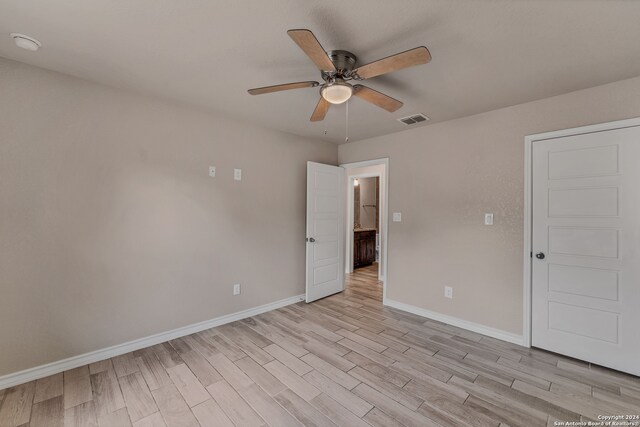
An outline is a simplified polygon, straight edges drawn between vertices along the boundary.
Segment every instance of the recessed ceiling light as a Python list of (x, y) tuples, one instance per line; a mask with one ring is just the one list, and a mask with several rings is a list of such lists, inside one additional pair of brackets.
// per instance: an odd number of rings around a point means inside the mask
[(11, 33), (10, 35), (14, 40), (17, 46), (24, 49), (31, 51), (36, 51), (43, 45), (39, 41), (31, 37), (18, 33)]

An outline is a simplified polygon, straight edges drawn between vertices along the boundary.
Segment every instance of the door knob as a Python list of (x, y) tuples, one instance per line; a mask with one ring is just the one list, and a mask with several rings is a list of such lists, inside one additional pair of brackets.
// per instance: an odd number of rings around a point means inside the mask
[(545, 254), (541, 252), (540, 252), (536, 254), (536, 258), (541, 260), (545, 259)]
[(314, 243), (316, 241), (315, 238), (312, 237), (305, 239), (309, 242)]

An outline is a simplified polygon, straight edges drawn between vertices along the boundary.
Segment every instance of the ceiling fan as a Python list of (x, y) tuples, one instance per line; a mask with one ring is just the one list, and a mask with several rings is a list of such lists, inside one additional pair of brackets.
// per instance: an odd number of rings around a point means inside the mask
[(312, 121), (320, 121), (324, 119), (331, 104), (340, 104), (345, 102), (353, 95), (384, 109), (390, 112), (398, 110), (404, 103), (366, 86), (358, 84), (352, 85), (349, 81), (360, 81), (409, 67), (427, 63), (432, 59), (429, 50), (423, 46), (393, 55), (368, 64), (356, 67), (356, 57), (353, 53), (343, 50), (334, 50), (326, 52), (311, 31), (306, 29), (293, 29), (286, 32), (315, 64), (321, 72), (322, 84), (316, 81), (304, 81), (250, 89), (247, 92), (252, 95), (256, 95), (288, 90), (320, 86), (320, 99), (310, 119)]

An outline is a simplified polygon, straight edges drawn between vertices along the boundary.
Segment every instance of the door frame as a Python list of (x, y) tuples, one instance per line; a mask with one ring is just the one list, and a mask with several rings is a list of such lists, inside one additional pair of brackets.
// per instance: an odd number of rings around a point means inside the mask
[(380, 193), (379, 197), (380, 209), (379, 227), (381, 228), (382, 252), (379, 262), (379, 268), (378, 272), (379, 280), (383, 282), (383, 304), (386, 302), (388, 271), (388, 237), (389, 211), (388, 206), (389, 190), (389, 158), (381, 158), (377, 159), (341, 164), (340, 166), (344, 168), (346, 173), (347, 193), (347, 205), (345, 232), (346, 237), (345, 242), (345, 275), (353, 271), (353, 200), (354, 196), (353, 189), (353, 180), (356, 176), (349, 176), (349, 169), (361, 168), (366, 167), (383, 165), (383, 176), (377, 173), (357, 174), (358, 178), (374, 177), (379, 176), (381, 181), (380, 186)]
[(607, 122), (567, 129), (529, 135), (525, 136), (524, 143), (524, 215), (524, 240), (523, 263), (523, 345), (531, 348), (532, 338), (532, 259), (533, 250), (532, 246), (533, 234), (533, 163), (533, 146), (536, 142), (546, 140), (591, 133), (640, 126), (640, 118), (629, 119)]

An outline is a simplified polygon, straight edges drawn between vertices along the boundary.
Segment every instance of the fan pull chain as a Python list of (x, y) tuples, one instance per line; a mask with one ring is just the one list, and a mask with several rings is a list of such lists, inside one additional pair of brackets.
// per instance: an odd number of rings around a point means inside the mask
[(345, 138), (345, 142), (348, 142), (349, 140), (349, 102), (347, 99), (346, 106), (346, 125)]

